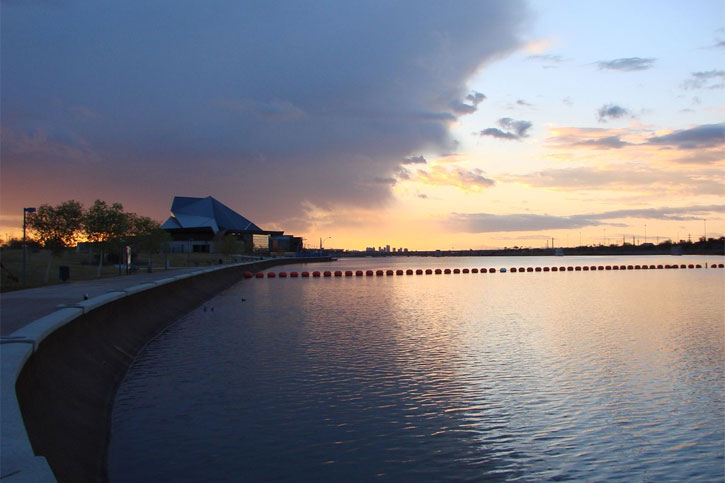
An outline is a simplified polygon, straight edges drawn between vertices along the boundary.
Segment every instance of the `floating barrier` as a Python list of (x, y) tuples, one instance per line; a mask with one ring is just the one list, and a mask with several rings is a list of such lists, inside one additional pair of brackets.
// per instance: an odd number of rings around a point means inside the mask
[[(405, 275), (458, 274), (496, 273), (497, 268), (444, 268), (429, 269), (389, 269), (345, 271), (337, 270), (333, 272), (329, 270), (322, 271), (284, 272), (259, 272), (255, 273), (248, 271), (243, 272), (243, 277), (247, 279), (258, 278), (296, 278), (300, 277), (307, 278), (319, 278), (342, 277), (401, 276)], [(612, 271), (635, 270), (674, 269), (702, 269), (703, 264), (641, 264), (643, 265), (596, 265), (517, 267), (501, 268), (497, 270), (502, 273), (554, 272), (585, 271), (599, 271), (603, 270)], [(704, 267), (712, 269), (725, 268), (725, 263), (713, 263)]]

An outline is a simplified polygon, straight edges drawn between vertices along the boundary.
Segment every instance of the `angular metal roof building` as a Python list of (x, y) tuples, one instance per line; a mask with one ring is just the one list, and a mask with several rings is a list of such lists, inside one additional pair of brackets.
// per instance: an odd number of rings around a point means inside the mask
[(171, 232), (188, 232), (210, 231), (214, 234), (221, 232), (248, 233), (268, 233), (244, 217), (210, 196), (205, 198), (185, 197), (176, 196), (173, 201), (171, 209), (172, 215), (163, 223), (162, 228)]

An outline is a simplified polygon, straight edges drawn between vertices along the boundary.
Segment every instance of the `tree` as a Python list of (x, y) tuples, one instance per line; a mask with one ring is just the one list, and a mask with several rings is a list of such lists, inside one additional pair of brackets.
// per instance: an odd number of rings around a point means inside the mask
[(89, 241), (97, 244), (101, 249), (98, 271), (98, 276), (100, 276), (105, 252), (109, 247), (112, 242), (117, 242), (122, 237), (130, 233), (132, 222), (132, 218), (130, 214), (124, 213), (122, 204), (118, 203), (114, 203), (110, 206), (104, 201), (96, 200), (93, 205), (87, 210), (83, 220), (83, 229)]
[(33, 213), (28, 214), (27, 224), (37, 240), (43, 247), (51, 250), (56, 253), (66, 247), (71, 246), (76, 242), (82, 229), (83, 215), (83, 209), (81, 204), (74, 200), (68, 200), (54, 207), (44, 203)]
[(166, 231), (162, 229), (160, 223), (148, 217), (130, 214), (131, 226), (131, 235), (133, 235), (133, 247), (140, 253), (148, 253), (149, 256), (148, 261), (149, 270), (151, 270), (151, 255), (158, 252), (171, 240), (171, 236)]
[(30, 213), (26, 222), (43, 248), (49, 249), (48, 260), (45, 276), (45, 283), (49, 281), (53, 256), (60, 254), (65, 247), (72, 246), (77, 240), (82, 227), (83, 213), (82, 205), (73, 199), (61, 203), (54, 207), (48, 204), (41, 205), (34, 213)]
[(227, 234), (223, 235), (221, 231), (215, 236), (214, 241), (215, 251), (228, 256), (242, 253), (244, 250), (244, 243), (232, 234)]

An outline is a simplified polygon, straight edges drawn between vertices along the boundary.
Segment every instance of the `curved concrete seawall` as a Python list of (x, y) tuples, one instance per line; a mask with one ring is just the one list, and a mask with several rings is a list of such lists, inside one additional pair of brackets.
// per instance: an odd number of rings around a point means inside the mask
[(277, 265), (321, 261), (329, 259), (275, 259), (231, 266), (214, 268), (144, 284), (118, 292), (112, 292), (57, 311), (30, 324), (12, 334), (11, 342), (2, 345), (3, 378), (2, 397), (2, 465), (0, 477), (8, 481), (66, 481), (70, 482), (107, 481), (107, 452), (110, 433), (111, 412), (117, 388), (138, 351), (155, 335), (183, 315), (215, 295), (221, 290), (241, 280), (245, 271), (259, 271)]

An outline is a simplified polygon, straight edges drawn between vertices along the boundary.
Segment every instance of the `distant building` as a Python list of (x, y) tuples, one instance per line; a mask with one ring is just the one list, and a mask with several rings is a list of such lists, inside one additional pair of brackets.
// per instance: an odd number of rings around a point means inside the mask
[(165, 221), (161, 227), (172, 236), (171, 251), (186, 253), (192, 252), (215, 253), (215, 241), (227, 235), (231, 234), (244, 243), (246, 252), (268, 253), (271, 247), (270, 237), (283, 237), (283, 231), (270, 231), (264, 230), (212, 197), (200, 198), (176, 196), (173, 200), (171, 208), (172, 216)]

